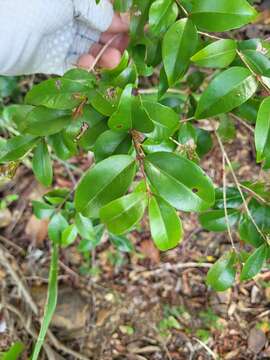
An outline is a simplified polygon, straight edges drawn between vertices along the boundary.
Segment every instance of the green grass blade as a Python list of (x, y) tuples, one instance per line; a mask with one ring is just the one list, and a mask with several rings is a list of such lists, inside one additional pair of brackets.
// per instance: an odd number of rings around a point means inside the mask
[(40, 352), (44, 342), (45, 338), (47, 332), (52, 318), (57, 304), (57, 300), (58, 286), (57, 280), (58, 276), (58, 265), (59, 249), (59, 245), (58, 241), (52, 241), (52, 251), (50, 269), (48, 292), (47, 299), (45, 307), (44, 316), (41, 326), (40, 332), (34, 350), (31, 360), (38, 360)]

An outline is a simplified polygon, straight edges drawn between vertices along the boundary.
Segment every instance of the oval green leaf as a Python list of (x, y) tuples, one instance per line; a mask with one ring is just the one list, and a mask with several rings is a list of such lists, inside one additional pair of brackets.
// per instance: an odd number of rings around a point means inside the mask
[(244, 25), (247, 24), (255, 19), (257, 15), (257, 13), (253, 7), (245, 0), (195, 0), (193, 6), (191, 16), (191, 18), (198, 27), (204, 30), (212, 32), (221, 32), (239, 28)]
[(119, 235), (125, 233), (131, 229), (140, 221), (143, 216), (145, 209), (147, 205), (147, 198), (146, 193), (138, 192), (133, 193), (115, 200), (103, 207), (100, 211), (100, 217), (102, 222), (107, 226), (108, 230), (114, 234)]
[(172, 25), (164, 36), (162, 48), (162, 54), (163, 62), (169, 85), (169, 86), (173, 86), (184, 75), (188, 68), (190, 61), (191, 56), (195, 53), (197, 47), (198, 37), (197, 30), (191, 20), (187, 19), (181, 19)]
[(201, 50), (191, 57), (191, 61), (196, 63), (199, 66), (210, 68), (224, 68), (230, 65), (236, 56), (236, 52), (237, 46), (235, 41), (230, 39), (223, 39), (215, 42), (207, 46)]
[(197, 119), (201, 119), (218, 115), (218, 114), (230, 112), (232, 110), (247, 101), (257, 91), (257, 81), (248, 69), (241, 67), (232, 67), (217, 75), (202, 95), (198, 104), (195, 116)]
[(160, 197), (152, 196), (149, 202), (149, 217), (151, 233), (152, 237), (157, 248), (162, 251), (166, 251), (176, 247), (182, 241), (183, 237), (183, 230), (181, 221), (174, 208)]
[(179, 210), (188, 211), (193, 211), (197, 212), (206, 210), (213, 205), (215, 198), (215, 190), (212, 182), (200, 168), (193, 162), (181, 156), (172, 153), (164, 152), (157, 152), (147, 156), (145, 159), (145, 170), (148, 178), (152, 185), (162, 198), (163, 198), (173, 206)]
[(129, 187), (135, 175), (136, 165), (134, 160), (131, 156), (125, 155), (115, 155), (99, 163), (88, 171), (81, 180), (77, 188), (75, 195), (75, 206), (78, 211), (87, 216), (98, 218), (100, 208), (114, 200), (125, 194)]

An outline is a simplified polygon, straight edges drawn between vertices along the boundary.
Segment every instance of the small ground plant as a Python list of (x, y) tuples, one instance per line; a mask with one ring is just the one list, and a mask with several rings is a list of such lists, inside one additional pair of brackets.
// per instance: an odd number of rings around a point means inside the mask
[[(44, 321), (32, 360), (37, 359), (56, 304), (58, 257), (60, 247), (68, 247), (79, 238), (79, 250), (87, 256), (90, 250), (98, 245), (106, 230), (113, 244), (127, 252), (133, 247), (124, 236), (137, 225), (147, 212), (153, 242), (160, 250), (165, 251), (177, 247), (183, 238), (181, 212), (197, 212), (202, 226), (208, 231), (227, 232), (233, 248), (214, 264), (207, 275), (207, 283), (218, 292), (233, 286), (238, 268), (241, 281), (250, 279), (259, 273), (270, 254), (270, 194), (267, 183), (250, 179), (240, 183), (223, 143), (237, 135), (232, 118), (248, 127), (254, 139), (258, 163), (264, 173), (270, 166), (270, 43), (260, 39), (236, 40), (233, 30), (240, 28), (255, 20), (258, 15), (250, 1), (240, 0), (115, 0), (115, 10), (131, 12), (130, 45), (119, 65), (114, 70), (73, 69), (62, 77), (52, 78), (34, 86), (28, 93), (23, 104), (4, 107), (2, 116), (15, 135), (0, 143), (0, 157), (2, 176), (12, 176), (21, 160), (30, 159), (36, 179), (45, 186), (51, 188), (53, 184), (53, 158), (65, 161), (79, 154), (93, 152), (95, 163), (83, 175), (73, 190), (55, 188), (45, 195), (42, 202), (33, 201), (34, 214), (40, 219), (49, 218), (49, 236), (52, 246), (52, 254), (49, 292)], [(223, 187), (218, 188), (200, 167), (200, 160), (212, 149), (213, 141), (220, 147), (223, 161)], [(236, 232), (239, 239), (249, 245), (250, 253), (241, 251), (235, 238)], [(227, 186), (227, 172), (233, 177), (235, 186)], [(208, 123), (208, 131), (202, 126), (205, 119)], [(151, 87), (144, 86), (151, 77)]]

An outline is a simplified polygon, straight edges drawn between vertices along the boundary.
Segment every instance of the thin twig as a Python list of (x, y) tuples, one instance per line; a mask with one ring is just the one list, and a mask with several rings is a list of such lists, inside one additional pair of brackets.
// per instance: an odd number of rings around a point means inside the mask
[(204, 36), (207, 37), (217, 40), (223, 40), (225, 39), (218, 36), (204, 32), (200, 31), (198, 31), (199, 34)]
[(240, 123), (253, 133), (255, 132), (255, 129), (250, 125), (246, 122), (236, 115), (232, 113), (230, 113), (231, 116)]
[(217, 360), (217, 356), (216, 355), (205, 343), (198, 339), (194, 337), (193, 339), (201, 345), (208, 353), (208, 354), (212, 356), (214, 360)]
[(116, 39), (122, 35), (120, 34), (116, 34), (104, 45), (96, 57), (93, 63), (88, 70), (90, 72), (92, 72), (95, 68), (97, 64), (105, 52)]
[(215, 134), (217, 138), (221, 151), (224, 156), (232, 174), (234, 181), (242, 199), (245, 211), (255, 227), (257, 231), (260, 235), (267, 243), (269, 242), (266, 236), (265, 235), (258, 226), (252, 215), (250, 211), (246, 200), (242, 190), (241, 187), (241, 185), (238, 180), (230, 160), (225, 149), (221, 140), (217, 132), (215, 130)]
[(260, 83), (265, 90), (266, 90), (269, 95), (270, 93), (270, 89), (263, 81), (260, 75), (256, 74), (253, 70), (249, 64), (246, 60), (243, 54), (238, 50), (236, 50), (236, 51), (238, 55), (245, 65), (256, 78)]
[(37, 306), (34, 302), (31, 295), (26, 286), (20, 278), (17, 273), (13, 268), (10, 263), (6, 254), (4, 250), (0, 246), (0, 261), (2, 264), (7, 270), (13, 279), (17, 287), (18, 287), (22, 294), (26, 302), (29, 306), (34, 314), (38, 316), (39, 311)]

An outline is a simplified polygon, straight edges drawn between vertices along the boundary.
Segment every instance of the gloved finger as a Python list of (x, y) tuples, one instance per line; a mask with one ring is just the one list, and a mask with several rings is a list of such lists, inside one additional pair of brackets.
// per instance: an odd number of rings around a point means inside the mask
[[(129, 42), (129, 38), (128, 34), (125, 33), (118, 36), (115, 40), (110, 43), (110, 46), (119, 50), (123, 53), (124, 51), (128, 46)], [(106, 32), (102, 34), (100, 38), (99, 43), (104, 44), (104, 45), (108, 43), (115, 35), (114, 35), (110, 33)]]
[(129, 23), (128, 19), (115, 13), (111, 24), (107, 31), (111, 33), (115, 33), (124, 32), (124, 33), (129, 31)]

